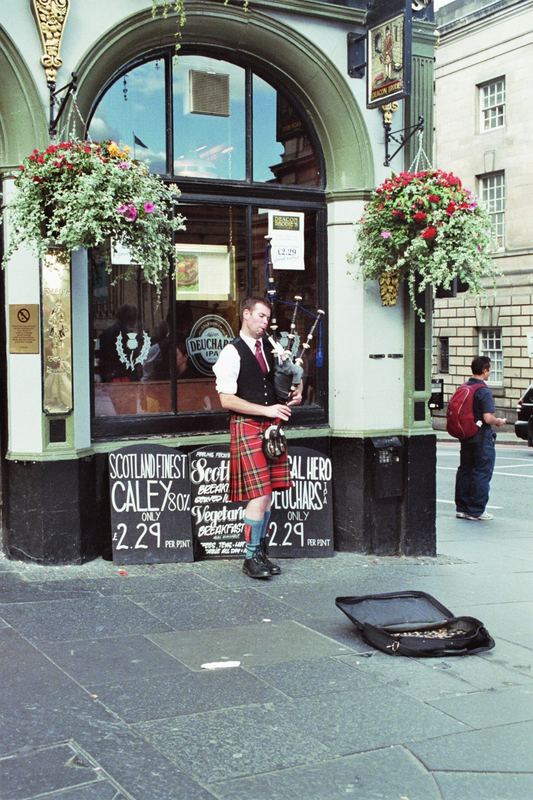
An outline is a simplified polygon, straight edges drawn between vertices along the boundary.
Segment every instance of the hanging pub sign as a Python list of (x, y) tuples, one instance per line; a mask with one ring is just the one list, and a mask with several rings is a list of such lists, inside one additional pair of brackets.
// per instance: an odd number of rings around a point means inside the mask
[[(273, 557), (321, 557), (333, 555), (333, 523), (331, 497), (331, 460), (317, 451), (303, 447), (293, 447), (289, 456), (294, 487), (282, 492), (275, 492), (269, 529), (269, 551)], [(190, 453), (191, 507), (197, 558), (211, 558), (244, 557), (244, 510), (246, 502), (228, 503), (229, 463), (229, 448), (226, 444), (211, 448), (202, 448)]]
[[(378, 107), (409, 96), (411, 85), (411, 60), (412, 14), (411, 0), (396, 2), (376, 2), (367, 19), (368, 30), (367, 35), (367, 108)], [(401, 12), (391, 17), (393, 11)]]
[(304, 213), (268, 210), (268, 235), (271, 239), (271, 256), (273, 268), (287, 270), (305, 270), (304, 255)]
[(108, 457), (111, 511), (113, 562), (120, 565), (183, 562), (193, 561), (191, 518), (191, 498), (187, 456), (172, 448), (154, 445), (133, 445), (110, 453)]

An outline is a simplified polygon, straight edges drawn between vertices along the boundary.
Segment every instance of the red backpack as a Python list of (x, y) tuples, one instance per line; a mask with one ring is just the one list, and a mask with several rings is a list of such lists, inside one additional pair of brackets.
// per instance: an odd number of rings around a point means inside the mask
[(446, 430), (452, 436), (460, 440), (468, 439), (474, 436), (480, 429), (480, 424), (476, 422), (473, 410), (474, 397), (477, 390), (484, 387), (485, 383), (479, 383), (471, 384), (465, 383), (456, 390), (449, 401), (447, 411), (447, 419)]

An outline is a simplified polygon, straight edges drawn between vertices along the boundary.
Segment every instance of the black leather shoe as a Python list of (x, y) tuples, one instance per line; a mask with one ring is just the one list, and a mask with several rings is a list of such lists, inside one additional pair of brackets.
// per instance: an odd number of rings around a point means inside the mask
[(267, 556), (267, 542), (266, 537), (261, 540), (260, 546), (262, 555), (262, 560), (268, 569), (271, 575), (278, 575), (281, 573), (281, 569), (279, 565), (269, 560)]
[(254, 552), (252, 558), (244, 560), (242, 569), (243, 573), (252, 578), (271, 578), (271, 572), (264, 562), (262, 552), (260, 547), (257, 547)]

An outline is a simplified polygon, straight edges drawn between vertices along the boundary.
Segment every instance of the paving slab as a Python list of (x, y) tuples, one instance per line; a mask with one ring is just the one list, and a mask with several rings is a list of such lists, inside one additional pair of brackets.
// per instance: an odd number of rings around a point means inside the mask
[(165, 718), (196, 713), (202, 711), (256, 703), (274, 702), (283, 698), (282, 694), (256, 677), (237, 667), (215, 671), (192, 672), (186, 669), (180, 674), (155, 674), (150, 677), (138, 678), (113, 685), (99, 686), (98, 697), (102, 704), (129, 723)]
[(15, 572), (0, 572), (0, 614), (3, 604), (29, 602), (38, 602), (61, 599), (78, 598), (82, 595), (93, 591), (89, 583), (83, 580), (75, 581), (58, 581), (51, 583), (30, 582), (23, 579)]
[(2, 776), (2, 797), (11, 800), (23, 800), (33, 795), (43, 794), (99, 780), (96, 766), (83, 756), (72, 743), (64, 743), (36, 749), (32, 752), (19, 754), (0, 759), (0, 772)]
[(329, 756), (328, 750), (307, 732), (302, 730), (289, 719), (284, 718), (270, 706), (249, 706), (136, 724), (135, 729), (181, 769), (206, 784), (234, 777), (265, 773), (302, 764), (312, 764)]
[(328, 747), (333, 754), (344, 755), (411, 741), (464, 731), (465, 725), (413, 698), (402, 694), (383, 684), (359, 673), (350, 692), (325, 693), (274, 706), (281, 719), (288, 720)]
[(337, 657), (345, 664), (406, 694), (422, 700), (428, 700), (451, 694), (460, 694), (477, 691), (475, 687), (460, 677), (452, 674), (440, 665), (432, 664), (433, 659), (400, 658), (392, 657), (378, 651), (368, 653)]
[(125, 634), (136, 634), (155, 630), (164, 631), (170, 630), (170, 626), (145, 611), (126, 597), (99, 598), (91, 594), (83, 598), (40, 602), (30, 602), (1, 606), (0, 617), (25, 636), (34, 641), (58, 641), (87, 639)]
[(63, 642), (38, 642), (39, 650), (47, 655), (49, 659), (84, 687), (93, 690), (103, 685), (109, 685), (136, 678), (148, 678), (161, 673), (177, 679), (184, 673), (188, 673), (189, 669), (144, 636), (133, 635), (128, 637), (115, 637)]
[[(117, 790), (116, 786), (106, 781), (102, 780), (92, 784), (71, 789), (64, 791), (62, 790), (58, 793), (47, 794), (42, 800), (130, 800), (130, 797)], [(41, 798), (36, 799), (41, 800)]]
[(85, 582), (91, 584), (95, 591), (104, 596), (117, 595), (144, 595), (148, 594), (179, 593), (194, 591), (208, 591), (215, 587), (200, 575), (184, 570), (167, 575), (153, 572), (147, 576), (129, 575), (114, 577), (95, 578)]
[(493, 637), (501, 637), (508, 641), (518, 644), (529, 644), (533, 642), (533, 602), (521, 602), (494, 603), (481, 606), (472, 606), (471, 616), (481, 618)]
[(182, 770), (159, 750), (129, 726), (121, 721), (115, 721), (111, 726), (86, 729), (78, 742), (102, 768), (115, 783), (121, 786), (128, 799), (143, 800), (201, 800), (212, 800), (213, 795), (188, 774), (189, 770)]
[(475, 728), (485, 728), (512, 723), (528, 721), (533, 721), (533, 685), (516, 687), (502, 690), (491, 690), (453, 697), (448, 697), (430, 701), (432, 706)]
[(317, 766), (288, 769), (276, 774), (262, 774), (256, 777), (238, 779), (214, 784), (211, 788), (220, 800), (317, 800), (388, 800), (404, 798), (411, 800), (443, 800), (432, 777), (409, 752), (398, 746), (323, 762)]
[(511, 671), (487, 659), (476, 656), (461, 656), (444, 659), (438, 658), (404, 658), (390, 655), (374, 650), (368, 653), (346, 656), (340, 656), (340, 660), (363, 672), (422, 700), (429, 700), (440, 695), (461, 694), (487, 689), (505, 688), (509, 686), (533, 686), (531, 676)]
[(355, 678), (352, 665), (341, 663), (342, 659), (331, 658), (321, 658), (305, 661), (292, 661), (269, 665), (250, 667), (246, 668), (266, 683), (291, 697), (305, 697), (311, 693), (315, 694), (326, 692), (350, 690), (353, 686)]
[(292, 621), (269, 622), (226, 628), (151, 634), (149, 638), (163, 649), (194, 670), (200, 670), (203, 663), (227, 660), (237, 660), (244, 667), (318, 658), (325, 656), (342, 654), (347, 652), (334, 641)]
[(408, 743), (409, 748), (424, 764), (428, 769), (438, 771), (456, 771), (498, 773), (533, 772), (533, 721), (497, 726), (482, 730), (474, 730), (447, 736), (437, 736), (429, 741)]
[(174, 629), (183, 631), (222, 627), (231, 627), (251, 623), (258, 623), (264, 618), (270, 618), (276, 621), (289, 618), (291, 614), (289, 607), (273, 598), (268, 598), (248, 586), (239, 590), (226, 591), (214, 587), (207, 592), (195, 592), (181, 593), (178, 599), (173, 595), (164, 594), (152, 595), (136, 601), (140, 607), (155, 617), (165, 622)]
[(533, 796), (533, 774), (515, 774), (507, 773), (503, 775), (460, 772), (434, 772), (433, 775), (439, 787), (442, 800), (495, 800), (531, 800)]

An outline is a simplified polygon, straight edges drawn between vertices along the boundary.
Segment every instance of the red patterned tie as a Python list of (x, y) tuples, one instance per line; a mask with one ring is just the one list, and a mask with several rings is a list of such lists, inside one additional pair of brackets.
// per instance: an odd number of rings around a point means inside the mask
[(255, 345), (255, 356), (263, 373), (265, 374), (269, 371), (262, 352), (261, 343), (259, 340), (256, 340)]

